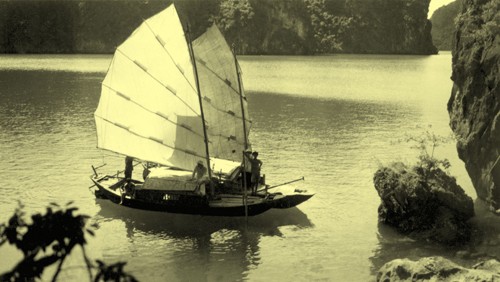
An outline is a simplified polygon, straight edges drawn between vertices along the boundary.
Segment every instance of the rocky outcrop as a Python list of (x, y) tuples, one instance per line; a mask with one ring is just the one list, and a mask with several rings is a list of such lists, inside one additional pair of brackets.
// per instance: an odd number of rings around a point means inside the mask
[(398, 231), (416, 239), (430, 240), (446, 244), (460, 244), (466, 242), (470, 239), (470, 227), (466, 221), (474, 215), (474, 209), (472, 199), (466, 195), (462, 188), (457, 184), (455, 179), (438, 168), (429, 172), (423, 172), (419, 167), (409, 168), (402, 163), (395, 163), (390, 166), (379, 169), (374, 175), (374, 185), (381, 199), (381, 203), (379, 207), (379, 221), (395, 227)]
[(429, 257), (423, 258), (418, 261), (413, 261), (406, 259), (397, 259), (389, 262), (380, 268), (377, 274), (377, 281), (389, 282), (396, 281), (473, 281), (500, 281), (500, 262), (494, 260), (490, 260), (479, 263), (470, 268), (466, 268), (458, 265), (448, 260), (441, 257)]
[(500, 210), (500, 90), (499, 86), (500, 76), (500, 15), (499, 11), (500, 3), (494, 0), (462, 0), (462, 10), (457, 20), (457, 28), (454, 39), (453, 48), (453, 68), (452, 79), (454, 83), (451, 96), (447, 106), (450, 117), (450, 125), (457, 138), (457, 148), (459, 156), (463, 161), (479, 198), (486, 200), (490, 205), (492, 210)]
[(460, 8), (461, 0), (456, 0), (449, 4), (441, 7), (436, 10), (432, 15), (430, 19), (432, 26), (431, 34), (434, 45), (440, 50), (451, 50), (452, 46), (453, 34), (455, 30), (455, 19), (460, 12)]

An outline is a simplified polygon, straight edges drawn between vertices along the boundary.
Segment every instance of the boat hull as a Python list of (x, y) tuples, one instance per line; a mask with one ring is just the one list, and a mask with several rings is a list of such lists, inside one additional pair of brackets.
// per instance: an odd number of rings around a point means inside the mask
[(271, 202), (272, 208), (283, 209), (294, 207), (306, 201), (311, 198), (314, 194), (296, 194), (292, 195), (286, 195), (282, 197), (276, 198), (272, 201)]
[(274, 195), (272, 203), (272, 208), (283, 209), (290, 208), (298, 205), (306, 201), (314, 196), (314, 192), (302, 189), (298, 189), (293, 185), (283, 185), (278, 188), (274, 190)]
[(212, 216), (252, 216), (260, 214), (272, 208), (272, 205), (270, 201), (260, 197), (249, 197), (247, 207), (243, 204), (243, 200), (241, 196), (229, 195), (220, 195), (220, 198), (216, 200), (208, 200), (206, 196), (190, 195), (176, 195), (170, 199), (165, 199), (161, 201), (148, 201), (141, 199), (136, 199), (128, 196), (122, 197), (120, 191), (117, 187), (123, 185), (123, 180), (116, 180), (115, 184), (109, 185), (103, 183), (102, 178), (91, 178), (97, 188), (94, 192), (96, 197), (109, 200), (120, 205), (138, 209), (165, 212), (171, 213), (194, 214)]

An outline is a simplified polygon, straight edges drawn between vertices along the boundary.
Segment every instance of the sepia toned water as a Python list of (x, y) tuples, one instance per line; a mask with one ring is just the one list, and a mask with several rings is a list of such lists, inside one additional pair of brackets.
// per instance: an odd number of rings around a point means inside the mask
[[(89, 238), (88, 256), (108, 262), (127, 261), (125, 269), (142, 281), (311, 281), (370, 281), (385, 262), (402, 257), (417, 259), (424, 256), (441, 255), (460, 263), (471, 264), (473, 259), (465, 260), (455, 256), (456, 252), (466, 249), (494, 256), (499, 252), (498, 246), (469, 245), (455, 248), (445, 248), (429, 243), (415, 242), (377, 223), (378, 195), (373, 187), (372, 176), (379, 166), (395, 160), (414, 162), (417, 153), (409, 144), (397, 141), (428, 126), (439, 135), (450, 135), (446, 105), (451, 91), (451, 54), (445, 53), (435, 56), (399, 56), (347, 55), (304, 57), (240, 57), (253, 125), (250, 137), (253, 148), (259, 151), (267, 181), (276, 184), (304, 176), (306, 181), (297, 183), (297, 187), (314, 190), (317, 195), (296, 208), (285, 210), (273, 210), (249, 219), (166, 214), (128, 209), (96, 198), (89, 192), (91, 165), (107, 164), (101, 171), (114, 172), (123, 169), (123, 158), (97, 149), (93, 116), (100, 94), (100, 85), (111, 59), (109, 55), (45, 56), (0, 56), (0, 221), (5, 222), (21, 200), (27, 213), (40, 212), (51, 202), (62, 204), (71, 201), (100, 225), (94, 238)], [(462, 162), (458, 159), (454, 143), (439, 147), (436, 154), (451, 161), (451, 172), (471, 197), (476, 196)], [(65, 265), (62, 277), (66, 280), (79, 280), (84, 263), (76, 252)], [(13, 248), (4, 245), (0, 250), (0, 273), (8, 269), (21, 257)], [(478, 233), (488, 231), (494, 221), (481, 203), (476, 203), (476, 212), (480, 215), (475, 224)]]

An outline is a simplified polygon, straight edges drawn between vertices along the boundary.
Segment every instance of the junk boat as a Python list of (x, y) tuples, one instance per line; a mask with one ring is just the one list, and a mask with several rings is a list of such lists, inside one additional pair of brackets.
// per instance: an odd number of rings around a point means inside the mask
[[(264, 176), (250, 191), (244, 168), (249, 165), (244, 152), (249, 150), (251, 146), (248, 140), (251, 124), (247, 109), (247, 102), (242, 85), (241, 72), (237, 59), (215, 24), (193, 42), (183, 28), (173, 3), (166, 9), (144, 21), (116, 50), (102, 85), (99, 104), (95, 112), (98, 148), (132, 158), (145, 166), (144, 179), (138, 179), (118, 173), (113, 175), (99, 173), (99, 167), (92, 166), (94, 173), (91, 177), (96, 197), (108, 199), (115, 203), (132, 208), (177, 213), (223, 216), (250, 216), (262, 213), (272, 208), (290, 208), (302, 203), (314, 195), (306, 190), (295, 188), (286, 183), (274, 186), (266, 185)], [(193, 180), (193, 168), (200, 162), (207, 170), (207, 177), (202, 181)]]

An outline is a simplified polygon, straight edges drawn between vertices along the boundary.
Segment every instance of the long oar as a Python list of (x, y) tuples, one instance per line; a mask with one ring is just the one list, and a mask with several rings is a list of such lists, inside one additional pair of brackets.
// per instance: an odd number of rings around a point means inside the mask
[[(106, 164), (105, 162), (104, 164), (96, 167), (95, 168), (92, 164), (91, 166), (94, 172), (95, 177), (96, 176), (98, 175), (97, 170), (98, 169), (107, 165)], [(137, 163), (132, 166), (135, 167), (143, 162), (135, 162)], [(92, 188), (97, 185), (96, 184), (94, 184), (90, 186), (89, 185), (88, 189)], [(120, 171), (117, 171), (117, 175), (119, 175), (119, 174), (124, 172), (124, 170)]]
[(300, 181), (305, 180), (304, 176), (302, 177), (301, 178), (290, 181), (280, 184), (272, 186), (268, 187), (270, 188), (265, 188), (258, 191), (256, 192), (264, 191), (262, 190), (267, 190), (279, 187), (285, 185)]

